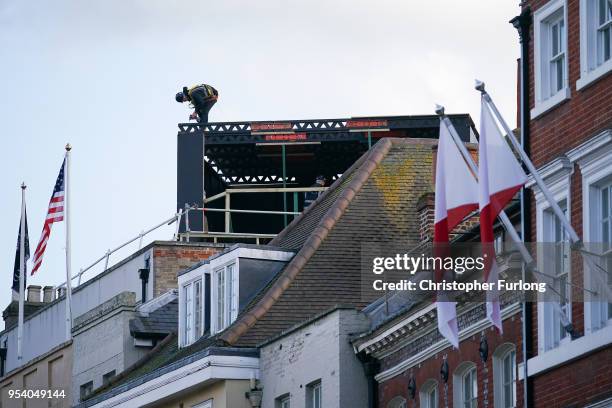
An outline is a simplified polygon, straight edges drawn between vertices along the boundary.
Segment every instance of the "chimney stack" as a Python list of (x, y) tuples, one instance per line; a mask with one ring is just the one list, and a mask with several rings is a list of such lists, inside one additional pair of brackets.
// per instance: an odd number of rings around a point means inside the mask
[(44, 286), (43, 289), (43, 302), (46, 303), (52, 302), (54, 299), (54, 287), (52, 286)]
[(27, 301), (29, 302), (33, 302), (40, 303), (41, 301), (41, 286), (35, 285), (29, 285), (27, 289)]
[(434, 220), (434, 209), (435, 201), (433, 192), (429, 192), (424, 194), (418, 199), (416, 207), (419, 224), (419, 238), (420, 242), (430, 242), (433, 240)]

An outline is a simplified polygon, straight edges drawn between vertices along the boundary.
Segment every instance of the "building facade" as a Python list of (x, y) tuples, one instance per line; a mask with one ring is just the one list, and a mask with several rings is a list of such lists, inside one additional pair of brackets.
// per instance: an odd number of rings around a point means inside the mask
[[(139, 326), (131, 327), (130, 323), (136, 319), (144, 319), (143, 313), (153, 312), (165, 293), (177, 290), (178, 284), (177, 275), (179, 271), (213, 255), (226, 246), (221, 244), (155, 241), (96, 276), (73, 289), (72, 303), (73, 325), (71, 338), (66, 340), (65, 313), (65, 296), (46, 287), (41, 300), (41, 291), (39, 287), (30, 287), (28, 293), (28, 304), (33, 308), (24, 321), (23, 360), (17, 360), (17, 326), (11, 308), (7, 308), (6, 319), (6, 329), (0, 333), (4, 374), (1, 378), (6, 392), (21, 384), (11, 379), (26, 368), (42, 359), (49, 360), (49, 352), (55, 355), (58, 348), (62, 350), (62, 369), (67, 371), (46, 381), (64, 390), (68, 406), (85, 396), (137, 361), (155, 346), (156, 342), (176, 329), (156, 332), (156, 327), (143, 328)], [(173, 323), (177, 324), (176, 291)], [(28, 381), (33, 381), (39, 376), (33, 376)]]
[[(36, 408), (40, 407), (67, 408), (72, 406), (71, 374), (73, 361), (71, 341), (59, 345), (46, 353), (7, 373), (0, 380), (0, 406), (8, 408)], [(25, 393), (18, 397), (16, 392)], [(45, 393), (45, 397), (41, 397), (41, 392)]]
[(523, 99), (529, 101), (524, 117), (529, 117), (527, 145), (533, 162), (540, 171), (556, 200), (590, 254), (571, 248), (558, 220), (552, 213), (550, 205), (537, 185), (531, 183), (530, 229), (531, 239), (544, 247), (556, 246), (564, 249), (556, 252), (554, 263), (546, 263), (546, 253), (538, 252), (538, 266), (555, 276), (553, 283), (560, 289), (560, 296), (555, 301), (568, 317), (575, 331), (573, 336), (561, 327), (563, 323), (552, 302), (540, 302), (531, 305), (530, 334), (533, 339), (528, 350), (529, 406), (540, 407), (588, 406), (612, 406), (612, 381), (607, 373), (612, 372), (612, 323), (610, 261), (611, 236), (612, 134), (612, 44), (612, 4), (608, 1), (582, 0), (530, 1), (523, 2), (523, 16), (529, 19), (522, 39), (528, 41), (528, 54), (524, 60), (528, 74), (523, 87)]
[(336, 307), (268, 341), (260, 346), (260, 383), (263, 390), (263, 398), (261, 407), (275, 408), (284, 402), (294, 408), (342, 407), (367, 408), (367, 380), (361, 363), (353, 352), (350, 342), (351, 338), (369, 327), (367, 316), (352, 308)]

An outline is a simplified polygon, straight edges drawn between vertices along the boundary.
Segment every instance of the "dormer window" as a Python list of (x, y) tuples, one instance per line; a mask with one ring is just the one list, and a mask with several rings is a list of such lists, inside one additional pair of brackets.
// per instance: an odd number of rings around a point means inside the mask
[(215, 295), (215, 308), (212, 310), (215, 317), (213, 331), (217, 332), (221, 331), (230, 325), (237, 318), (238, 304), (238, 292), (236, 264), (231, 263), (214, 271), (213, 282), (213, 292)]
[(260, 291), (265, 289), (271, 280), (278, 275), (294, 255), (294, 251), (275, 249), (264, 246), (238, 244), (180, 273), (178, 277), (179, 291), (179, 343), (181, 347), (189, 346), (203, 336), (214, 335), (228, 328), (237, 318), (239, 313), (250, 304)]

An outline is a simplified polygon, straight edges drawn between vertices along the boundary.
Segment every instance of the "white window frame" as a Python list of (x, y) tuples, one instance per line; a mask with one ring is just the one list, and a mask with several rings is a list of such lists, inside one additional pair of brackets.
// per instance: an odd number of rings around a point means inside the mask
[[(594, 182), (589, 185), (589, 193), (590, 232), (592, 235), (592, 242), (595, 243), (589, 250), (598, 253), (608, 252), (599, 244), (603, 242), (603, 235), (601, 214), (602, 210), (601, 201), (601, 194), (604, 189), (611, 191), (612, 179), (612, 170), (608, 168), (610, 174)], [(612, 311), (610, 311), (609, 302), (605, 301), (599, 302), (589, 302), (590, 310), (590, 332), (595, 331), (612, 325)], [(597, 272), (591, 272), (588, 276), (591, 281), (590, 287), (601, 287), (603, 283), (594, 281), (592, 274)], [(608, 196), (609, 203), (612, 197)], [(610, 220), (610, 215), (607, 219)]]
[(465, 408), (466, 404), (464, 392), (464, 380), (467, 375), (473, 375), (475, 387), (475, 393), (472, 397), (472, 401), (475, 399), (477, 405), (478, 395), (478, 377), (476, 364), (470, 361), (460, 364), (453, 375), (453, 406), (456, 407)]
[[(571, 202), (570, 198), (571, 180), (573, 166), (566, 157), (561, 157), (542, 168), (540, 172), (554, 199), (558, 203), (565, 202), (567, 214), (571, 214)], [(541, 354), (571, 340), (567, 335), (559, 344), (555, 344), (554, 333), (550, 330), (557, 325), (553, 321), (552, 325), (550, 320), (557, 321), (558, 315), (553, 304), (549, 301), (555, 293), (539, 294), (539, 300), (537, 304), (538, 332), (538, 354)], [(527, 184), (534, 190), (536, 205), (536, 242), (543, 243), (550, 239), (547, 233), (555, 219), (554, 215), (548, 202), (537, 185), (531, 181)], [(538, 270), (545, 271), (549, 269), (545, 263), (546, 255), (544, 251), (546, 244), (539, 244), (537, 250), (537, 255)], [(568, 299), (567, 315), (571, 322), (571, 291), (567, 287)], [(572, 278), (571, 266), (567, 278), (570, 282)], [(548, 281), (546, 277), (540, 276), (541, 281)]]
[[(306, 408), (322, 408), (322, 382), (319, 378), (319, 380), (313, 382), (307, 385), (306, 394)], [(318, 404), (317, 401), (317, 396), (318, 398)]]
[(212, 398), (205, 401), (191, 406), (191, 408), (213, 408), (213, 400)]
[(504, 233), (505, 232), (501, 231), (494, 235), (493, 245), (496, 256), (499, 256), (503, 254), (505, 249), (504, 237)]
[[(422, 386), (419, 394), (420, 408), (438, 408), (440, 400), (439, 398), (440, 394), (439, 393), (438, 382), (433, 379), (428, 379)], [(435, 395), (435, 405), (430, 404), (430, 397), (433, 391)]]
[(291, 406), (291, 398), (290, 394), (286, 394), (276, 399), (276, 407), (281, 408), (290, 408)]
[[(228, 327), (237, 318), (239, 303), (238, 305), (239, 291), (239, 259), (232, 259), (231, 261), (215, 268), (213, 271), (211, 279), (211, 329), (212, 333), (217, 333)], [(219, 322), (219, 290), (218, 281), (220, 273), (225, 276), (224, 284), (223, 321)], [(232, 270), (229, 282), (228, 279), (228, 271)], [(230, 301), (226, 301), (229, 297)]]
[[(534, 119), (556, 106), (570, 97), (571, 93), (568, 78), (568, 69), (567, 26), (568, 22), (567, 17), (567, 4), (566, 0), (551, 0), (545, 5), (534, 12), (534, 47), (535, 103), (534, 107), (531, 111), (531, 118)], [(549, 44), (550, 36), (549, 29), (551, 24), (560, 18), (564, 21), (562, 44), (559, 44), (562, 48), (563, 67), (564, 75), (562, 88), (554, 93), (551, 93), (550, 88), (551, 73), (550, 75), (551, 52)]]
[(612, 57), (605, 62), (599, 63), (598, 59), (597, 34), (599, 28), (598, 15), (598, 0), (580, 0), (580, 77), (576, 83), (576, 90), (582, 89), (612, 71)]
[[(596, 198), (599, 185), (612, 176), (612, 169), (609, 164), (612, 153), (612, 130), (608, 129), (570, 152), (568, 156), (575, 156), (575, 160), (580, 167), (582, 178), (583, 222), (583, 241), (587, 243), (598, 242), (597, 215), (598, 206)], [(599, 318), (598, 307), (602, 307), (595, 296), (588, 292), (584, 294), (585, 300), (584, 305), (585, 335), (592, 334), (601, 329), (612, 326), (611, 318), (604, 322)], [(588, 272), (590, 267), (585, 259), (583, 265), (584, 271), (584, 287), (589, 288), (595, 288), (598, 283), (593, 281), (591, 274), (597, 272)]]
[[(180, 285), (179, 319), (179, 344), (183, 347), (187, 346), (193, 343), (202, 335), (202, 331), (204, 324), (204, 314), (205, 302), (204, 283), (203, 274), (196, 278), (184, 283)], [(195, 321), (197, 314), (195, 309), (196, 305), (195, 291), (196, 283), (200, 285), (201, 296), (200, 301), (200, 314), (199, 333), (196, 333), (197, 326)], [(191, 299), (189, 306), (188, 299)]]
[[(194, 337), (195, 335), (194, 341), (201, 337), (203, 333), (204, 319), (204, 283), (202, 279), (199, 279), (193, 282), (193, 318), (194, 322), (193, 327)], [(197, 295), (198, 291), (196, 289), (199, 285), (199, 304), (198, 306)]]
[[(538, 347), (543, 351), (554, 349), (560, 345), (571, 341), (569, 334), (562, 330), (562, 320), (557, 307), (553, 304), (559, 296), (549, 289), (545, 295), (545, 300), (538, 302), (538, 329), (542, 343)], [(571, 263), (571, 253), (569, 249), (569, 237), (558, 219), (549, 206), (542, 211), (542, 240), (537, 240), (542, 244), (538, 252), (542, 271), (550, 276), (559, 275), (559, 271), (553, 270), (556, 259), (550, 259), (553, 244), (557, 246), (556, 230), (561, 227), (561, 232), (565, 237), (564, 251), (567, 251), (567, 261), (566, 282), (570, 283), (572, 278)], [(565, 313), (570, 322), (572, 314), (571, 305), (572, 299), (570, 287), (566, 284), (564, 288), (558, 287), (554, 281), (546, 276), (541, 280), (548, 281), (559, 293), (565, 293), (566, 297), (563, 306), (559, 301), (559, 306)], [(565, 213), (569, 215), (569, 189), (563, 193), (557, 194), (555, 198), (560, 207), (565, 209)]]
[(506, 358), (510, 356), (511, 353), (514, 353), (514, 358), (513, 377), (510, 381), (512, 382), (513, 395), (511, 408), (516, 407), (517, 401), (517, 373), (516, 348), (514, 344), (508, 343), (504, 343), (496, 349), (493, 355), (493, 367), (494, 389), (494, 406), (506, 408), (504, 405), (505, 401), (505, 385), (508, 380), (505, 375), (504, 364)]
[(189, 282), (182, 287), (183, 295), (184, 295), (183, 302), (183, 308), (184, 312), (183, 319), (183, 335), (184, 345), (192, 344), (193, 330), (193, 282)]

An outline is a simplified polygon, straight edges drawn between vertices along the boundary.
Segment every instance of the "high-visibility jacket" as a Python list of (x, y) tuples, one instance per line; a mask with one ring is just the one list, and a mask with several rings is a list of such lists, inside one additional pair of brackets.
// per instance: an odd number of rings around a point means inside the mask
[(205, 92), (206, 98), (217, 97), (218, 97), (218, 91), (213, 87), (209, 85), (205, 84), (201, 84), (193, 86), (191, 88), (187, 89), (186, 96), (187, 94), (187, 98), (190, 102), (192, 99), (192, 93), (196, 90), (201, 90)]

